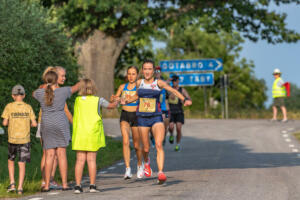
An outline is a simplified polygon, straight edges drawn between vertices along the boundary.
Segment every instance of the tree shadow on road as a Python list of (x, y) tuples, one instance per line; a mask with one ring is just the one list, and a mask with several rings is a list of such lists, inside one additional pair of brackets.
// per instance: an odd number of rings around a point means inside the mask
[(211, 140), (201, 140), (190, 137), (185, 137), (184, 140), (190, 144), (183, 147), (181, 152), (174, 152), (173, 147), (170, 145), (166, 147), (165, 171), (169, 171), (203, 169), (233, 169), (256, 168), (268, 168), (283, 167), (300, 166), (300, 157), (297, 156), (297, 153), (259, 153), (253, 152), (245, 146), (239, 143), (235, 140), (227, 140), (223, 141)]

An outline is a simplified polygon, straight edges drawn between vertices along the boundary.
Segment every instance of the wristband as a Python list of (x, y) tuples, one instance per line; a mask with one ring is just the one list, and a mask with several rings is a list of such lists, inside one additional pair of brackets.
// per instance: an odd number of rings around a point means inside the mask
[(185, 97), (183, 102), (184, 104), (186, 100), (190, 100), (186, 97)]

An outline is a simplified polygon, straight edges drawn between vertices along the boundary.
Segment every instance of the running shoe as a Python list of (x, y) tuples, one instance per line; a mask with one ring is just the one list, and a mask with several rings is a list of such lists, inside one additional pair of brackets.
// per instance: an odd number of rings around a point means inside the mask
[(167, 179), (166, 175), (162, 172), (159, 172), (158, 175), (158, 184), (162, 184), (165, 183), (165, 182)]
[(90, 185), (90, 193), (96, 193), (100, 192), (96, 187), (96, 185)]
[(179, 145), (176, 145), (174, 150), (177, 152), (179, 152), (181, 148), (180, 147)]
[(130, 168), (126, 168), (125, 174), (124, 177), (125, 181), (127, 179), (131, 179), (132, 177), (131, 168), (129, 167)]
[(169, 143), (172, 144), (174, 143), (174, 137), (175, 136), (171, 135), (169, 137)]
[(60, 189), (60, 187), (57, 182), (53, 181), (51, 181), (50, 184), (49, 188), (54, 190), (59, 189)]
[(141, 166), (137, 166), (137, 177), (138, 179), (142, 179), (144, 176), (144, 172), (143, 163)]
[(144, 175), (147, 177), (151, 177), (152, 175), (152, 170), (150, 166), (150, 159), (148, 156), (148, 160), (144, 165)]
[(76, 185), (74, 188), (74, 192), (75, 194), (79, 194), (83, 192), (83, 190), (81, 186)]

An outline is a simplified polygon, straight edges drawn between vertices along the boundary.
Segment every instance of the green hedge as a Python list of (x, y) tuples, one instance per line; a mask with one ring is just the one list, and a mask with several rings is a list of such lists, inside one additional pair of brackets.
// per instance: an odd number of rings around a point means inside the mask
[[(16, 84), (22, 84), (25, 88), (27, 95), (24, 102), (31, 104), (36, 112), (38, 111), (38, 102), (32, 98), (31, 93), (42, 83), (41, 78), (42, 73), (46, 67), (50, 65), (54, 66), (59, 65), (67, 68), (67, 80), (66, 85), (71, 85), (77, 81), (78, 69), (75, 58), (72, 54), (73, 51), (71, 42), (63, 32), (62, 26), (59, 22), (51, 20), (48, 15), (48, 11), (37, 3), (31, 1), (9, 0), (0, 0), (0, 111), (1, 114), (6, 104), (12, 101), (11, 94), (12, 87)], [(0, 143), (4, 143), (4, 139), (0, 139)]]

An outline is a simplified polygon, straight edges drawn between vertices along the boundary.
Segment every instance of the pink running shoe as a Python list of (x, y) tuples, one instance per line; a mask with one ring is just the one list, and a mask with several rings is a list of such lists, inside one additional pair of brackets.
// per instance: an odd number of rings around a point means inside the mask
[(144, 167), (144, 175), (147, 177), (151, 177), (152, 175), (152, 170), (150, 166), (150, 159), (148, 156), (148, 160), (149, 161), (145, 162)]
[(158, 175), (158, 184), (163, 184), (167, 179), (166, 175), (162, 172), (159, 172)]

